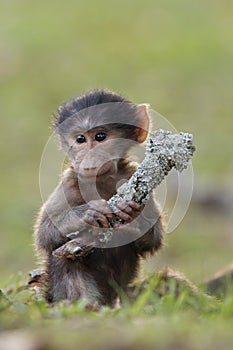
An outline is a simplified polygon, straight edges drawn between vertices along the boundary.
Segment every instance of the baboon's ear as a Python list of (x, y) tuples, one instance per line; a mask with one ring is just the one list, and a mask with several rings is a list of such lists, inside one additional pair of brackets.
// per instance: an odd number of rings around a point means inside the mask
[(138, 141), (140, 143), (144, 142), (146, 139), (147, 138), (150, 124), (149, 111), (148, 113), (149, 107), (149, 105), (147, 104), (139, 104), (137, 107), (137, 122), (138, 126), (135, 131), (136, 141)]

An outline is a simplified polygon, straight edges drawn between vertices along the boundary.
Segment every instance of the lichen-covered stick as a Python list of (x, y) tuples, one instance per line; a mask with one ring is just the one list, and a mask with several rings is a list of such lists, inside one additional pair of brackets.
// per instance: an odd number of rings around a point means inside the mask
[[(133, 200), (142, 206), (149, 198), (150, 192), (160, 184), (171, 169), (174, 168), (180, 172), (186, 168), (187, 168), (189, 161), (195, 150), (193, 143), (193, 138), (191, 134), (181, 132), (178, 134), (173, 134), (170, 132), (161, 129), (152, 133), (147, 141), (145, 157), (144, 159), (130, 179), (117, 189), (117, 193), (109, 199), (108, 203), (114, 212), (119, 202), (125, 202)], [(75, 244), (71, 242), (78, 236), (79, 232), (75, 232), (66, 236), (72, 240), (56, 250), (53, 255), (60, 257), (69, 257), (75, 253)], [(121, 221), (115, 216), (112, 222), (111, 221), (109, 230), (100, 233), (98, 237), (99, 242), (103, 244), (109, 242), (112, 237), (114, 229), (112, 228), (115, 223)], [(80, 249), (77, 249), (77, 256), (82, 256)]]
[(143, 204), (149, 197), (149, 193), (160, 184), (168, 173), (173, 167), (180, 172), (186, 168), (191, 157), (195, 149), (192, 142), (192, 135), (187, 133), (172, 134), (171, 132), (162, 130), (160, 129), (151, 135), (147, 142), (145, 158), (139, 166), (137, 170), (128, 181), (118, 188), (117, 193), (108, 202), (109, 205), (113, 210), (119, 202), (133, 200), (139, 204)]
[[(147, 142), (145, 158), (139, 166), (137, 170), (128, 181), (118, 188), (117, 194), (110, 198), (108, 202), (109, 206), (113, 209), (117, 209), (117, 204), (122, 201), (125, 202), (133, 200), (139, 204), (142, 204), (149, 199), (150, 192), (160, 184), (168, 173), (173, 167), (180, 172), (186, 168), (190, 159), (194, 152), (195, 148), (193, 145), (193, 138), (191, 134), (181, 132), (178, 134), (172, 134), (171, 132), (160, 129), (151, 134)], [(110, 232), (100, 233), (99, 238), (100, 242), (108, 242), (111, 238), (111, 230)], [(120, 220), (116, 217), (114, 217), (112, 224)]]

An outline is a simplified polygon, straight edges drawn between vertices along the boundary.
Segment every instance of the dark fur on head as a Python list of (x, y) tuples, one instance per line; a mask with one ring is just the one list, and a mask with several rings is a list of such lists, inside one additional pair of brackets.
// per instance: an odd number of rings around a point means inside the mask
[(120, 102), (132, 104), (132, 102), (117, 94), (109, 90), (103, 89), (97, 89), (89, 92), (81, 96), (76, 97), (64, 103), (59, 107), (56, 115), (55, 116), (55, 127), (57, 127), (67, 119), (76, 113), (87, 108), (101, 104), (115, 102)]
[[(61, 139), (61, 143), (64, 144), (64, 137), (77, 127), (84, 130), (90, 130), (97, 127), (104, 127), (106, 129), (118, 129), (122, 131), (124, 130), (124, 137), (132, 140), (133, 139), (137, 140), (137, 134), (141, 132), (142, 134), (145, 130), (146, 135), (147, 133), (146, 121), (149, 117), (143, 115), (139, 105), (133, 103), (120, 95), (105, 89), (101, 90), (97, 89), (89, 92), (79, 97), (76, 97), (64, 103), (59, 107), (56, 116), (55, 114), (54, 127)], [(106, 108), (103, 107), (105, 103)]]

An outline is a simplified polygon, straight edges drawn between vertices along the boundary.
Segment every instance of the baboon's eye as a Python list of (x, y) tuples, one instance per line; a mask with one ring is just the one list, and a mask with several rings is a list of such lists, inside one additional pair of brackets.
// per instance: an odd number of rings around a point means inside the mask
[(79, 143), (84, 143), (86, 140), (85, 136), (81, 134), (80, 134), (76, 136), (76, 142)]
[(95, 140), (99, 142), (103, 141), (105, 139), (107, 135), (103, 132), (98, 132), (95, 136)]

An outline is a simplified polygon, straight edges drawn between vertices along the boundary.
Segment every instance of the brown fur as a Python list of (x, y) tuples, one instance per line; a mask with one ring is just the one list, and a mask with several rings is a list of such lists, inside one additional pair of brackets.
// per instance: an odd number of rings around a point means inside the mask
[[(47, 279), (46, 286), (46, 299), (50, 302), (55, 302), (64, 299), (74, 300), (82, 298), (93, 304), (114, 306), (117, 300), (119, 290), (126, 291), (128, 286), (137, 275), (141, 257), (143, 257), (148, 253), (153, 254), (162, 246), (162, 226), (161, 215), (153, 197), (143, 210), (143, 216), (137, 222), (135, 229), (135, 239), (130, 243), (118, 247), (105, 249), (95, 248), (93, 252), (77, 259), (59, 258), (52, 254), (55, 250), (69, 241), (66, 235), (72, 232), (82, 229), (82, 234), (79, 238), (79, 243), (83, 245), (95, 240), (95, 236), (89, 232), (89, 227), (87, 223), (93, 222), (93, 226), (105, 227), (108, 217), (99, 209), (93, 208), (90, 201), (86, 203), (80, 191), (80, 184), (85, 185), (86, 193), (91, 199), (102, 205), (115, 193), (118, 182), (123, 179), (129, 179), (136, 168), (136, 164), (129, 161), (126, 154), (131, 147), (131, 143), (123, 147), (115, 142), (115, 137), (133, 140), (144, 141), (147, 134), (149, 118), (144, 107), (133, 106), (133, 114), (131, 105), (129, 115), (124, 111), (124, 116), (129, 123), (135, 116), (137, 125), (129, 130), (120, 124), (112, 126), (107, 132), (114, 145), (105, 143), (104, 153), (101, 153), (101, 142), (95, 142), (95, 135), (101, 122), (101, 118), (95, 121), (95, 116), (91, 118), (88, 113), (91, 130), (86, 129), (87, 119), (83, 118), (77, 119), (72, 125), (71, 114), (78, 112), (83, 108), (83, 100), (86, 107), (100, 100), (99, 104), (111, 101), (111, 92), (97, 91), (73, 100), (59, 108), (59, 112), (56, 121), (56, 127), (63, 144), (67, 144), (76, 132), (85, 135), (86, 141), (81, 144), (74, 143), (67, 151), (71, 153), (71, 164), (62, 176), (61, 182), (41, 209), (35, 227), (35, 245), (39, 258), (44, 261)], [(138, 213), (131, 207), (127, 226), (131, 229), (131, 236), (134, 229), (133, 222)], [(64, 128), (59, 128), (61, 120), (69, 121), (68, 133)], [(98, 197), (91, 197), (96, 186), (98, 194), (104, 201), (99, 201)], [(98, 171), (100, 175), (97, 182), (93, 176), (92, 171)], [(121, 101), (121, 97), (114, 94), (112, 98), (113, 102)], [(127, 209), (119, 209), (118, 216), (126, 214)], [(137, 230), (143, 230), (144, 234), (139, 235)], [(103, 157), (109, 156), (103, 165)], [(93, 145), (87, 150), (93, 139)], [(77, 178), (82, 173), (82, 179)], [(102, 219), (103, 225), (99, 224)], [(102, 162), (100, 167), (100, 156)], [(99, 153), (95, 151), (100, 149)], [(116, 157), (118, 151), (118, 160)]]

